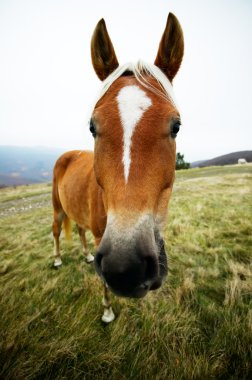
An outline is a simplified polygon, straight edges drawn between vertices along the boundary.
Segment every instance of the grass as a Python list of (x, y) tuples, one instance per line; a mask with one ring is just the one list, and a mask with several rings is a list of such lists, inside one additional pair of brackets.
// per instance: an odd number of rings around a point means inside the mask
[[(86, 264), (83, 259), (76, 231), (70, 244), (62, 240), (64, 266), (58, 270), (53, 269), (51, 228), (52, 210), (49, 202), (51, 189), (47, 184), (0, 190), (1, 207), (4, 211), (0, 225), (1, 238), (0, 253), (0, 379), (7, 379), (161, 379), (251, 379), (252, 372), (252, 165), (187, 170), (178, 172), (173, 195), (170, 205), (168, 223), (165, 231), (170, 271), (165, 286), (141, 300), (130, 300), (113, 297), (113, 304), (117, 319), (106, 327), (100, 321), (103, 309), (101, 304), (102, 286), (92, 266)], [(14, 203), (23, 201), (31, 205), (20, 212)], [(46, 200), (39, 208), (36, 202), (38, 196)], [(89, 234), (89, 248), (93, 249), (92, 238)], [(14, 207), (14, 211), (9, 214), (8, 209)]]
[(41, 195), (49, 194), (51, 190), (51, 185), (49, 184), (40, 184), (36, 185), (28, 185), (18, 186), (8, 187), (0, 189), (1, 199), (1, 203), (10, 201), (15, 200), (25, 199), (28, 198)]

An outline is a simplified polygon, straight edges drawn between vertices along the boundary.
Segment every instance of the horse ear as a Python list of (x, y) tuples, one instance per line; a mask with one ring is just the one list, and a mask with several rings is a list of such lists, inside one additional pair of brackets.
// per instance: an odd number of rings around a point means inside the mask
[(165, 30), (161, 39), (158, 52), (154, 64), (160, 68), (165, 74), (171, 82), (175, 76), (178, 71), (181, 64), (184, 52), (184, 43), (183, 32), (179, 22), (177, 18), (171, 13), (169, 13)]
[(114, 48), (109, 36), (104, 19), (101, 19), (96, 26), (92, 37), (91, 44), (91, 53), (92, 63), (95, 71), (98, 77), (102, 80), (106, 79), (119, 65), (114, 49)]

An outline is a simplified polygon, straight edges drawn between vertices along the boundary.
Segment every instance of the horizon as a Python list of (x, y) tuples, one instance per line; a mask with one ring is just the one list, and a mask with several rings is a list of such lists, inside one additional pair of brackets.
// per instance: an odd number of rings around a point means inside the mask
[[(59, 151), (59, 154), (63, 154), (65, 152), (64, 147), (48, 146), (44, 146), (40, 145), (34, 146), (12, 145), (2, 145), (1, 143), (0, 148), (13, 148), (28, 149), (37, 150), (35, 149), (45, 150), (49, 150), (55, 152)], [(191, 164), (196, 163), (202, 161), (209, 161), (213, 159), (217, 158), (231, 154), (242, 152), (251, 152), (252, 150), (252, 149), (245, 149), (243, 150), (231, 151), (221, 154), (217, 156), (204, 158), (197, 159), (193, 161), (188, 161), (183, 152), (179, 152), (178, 149), (176, 153), (180, 153), (184, 155), (184, 159), (185, 161), (190, 163)], [(73, 148), (69, 150), (79, 150), (79, 149), (77, 149)], [(91, 151), (93, 151), (93, 149), (85, 149)], [(80, 149), (81, 150), (85, 150), (84, 149)]]
[(113, 44), (120, 63), (142, 59), (150, 63), (154, 61), (169, 11), (173, 12), (179, 20), (184, 31), (185, 45), (185, 55), (180, 69), (174, 81), (175, 96), (180, 106), (182, 122), (181, 130), (177, 138), (177, 152), (181, 152), (189, 163), (238, 151), (251, 150), (252, 133), (250, 113), (252, 78), (250, 72), (252, 65), (251, 41), (252, 35), (252, 3), (246, 0), (216, 1), (205, 0), (204, 4), (198, 0), (192, 0), (189, 5), (185, 0), (169, 1), (165, 3), (161, 0), (155, 2), (140, 0), (132, 4), (119, 4), (114, 0), (109, 0), (106, 4), (100, 0), (96, 0), (88, 5), (79, 0), (72, 0), (71, 5), (66, 1), (53, 0), (40, 3), (27, 0), (21, 2), (0, 2), (0, 53), (3, 58), (0, 62), (0, 116), (1, 144), (8, 145), (34, 147), (39, 146), (54, 147), (65, 150), (76, 149), (93, 150), (93, 139), (89, 131), (88, 124), (94, 100), (102, 85), (94, 73), (90, 55), (90, 42), (93, 31), (99, 19), (104, 18)]

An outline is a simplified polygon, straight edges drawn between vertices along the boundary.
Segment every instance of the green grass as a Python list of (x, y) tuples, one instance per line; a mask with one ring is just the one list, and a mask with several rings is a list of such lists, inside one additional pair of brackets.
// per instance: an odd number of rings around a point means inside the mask
[[(63, 265), (58, 271), (53, 269), (51, 228), (52, 210), (49, 204), (43, 203), (39, 209), (34, 199), (40, 195), (49, 201), (51, 189), (47, 184), (0, 190), (1, 208), (6, 211), (0, 222), (0, 379), (200, 379), (251, 379), (252, 370), (252, 165), (237, 166), (204, 168), (178, 172), (170, 207), (167, 227), (165, 232), (170, 271), (165, 286), (141, 300), (130, 300), (113, 297), (113, 305), (117, 318), (111, 325), (104, 326), (100, 320), (103, 310), (101, 303), (102, 285), (92, 265), (87, 265), (83, 259), (76, 231), (70, 244), (62, 239)], [(8, 209), (23, 200), (30, 201), (31, 207), (17, 213), (9, 213)], [(93, 250), (92, 238), (89, 234), (89, 247)]]
[(49, 184), (39, 184), (37, 185), (27, 185), (8, 187), (0, 189), (0, 198), (1, 202), (6, 202), (14, 200), (24, 199), (36, 196), (42, 195), (49, 194), (51, 190), (51, 185)]

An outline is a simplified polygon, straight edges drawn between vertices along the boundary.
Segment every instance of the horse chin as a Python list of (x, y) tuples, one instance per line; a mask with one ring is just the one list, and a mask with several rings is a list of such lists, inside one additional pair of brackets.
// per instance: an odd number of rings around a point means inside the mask
[(141, 298), (145, 297), (149, 290), (149, 288), (144, 285), (144, 284), (137, 287), (131, 291), (129, 292), (122, 292), (112, 288), (113, 287), (108, 286), (112, 293), (116, 295), (117, 296), (127, 298)]

